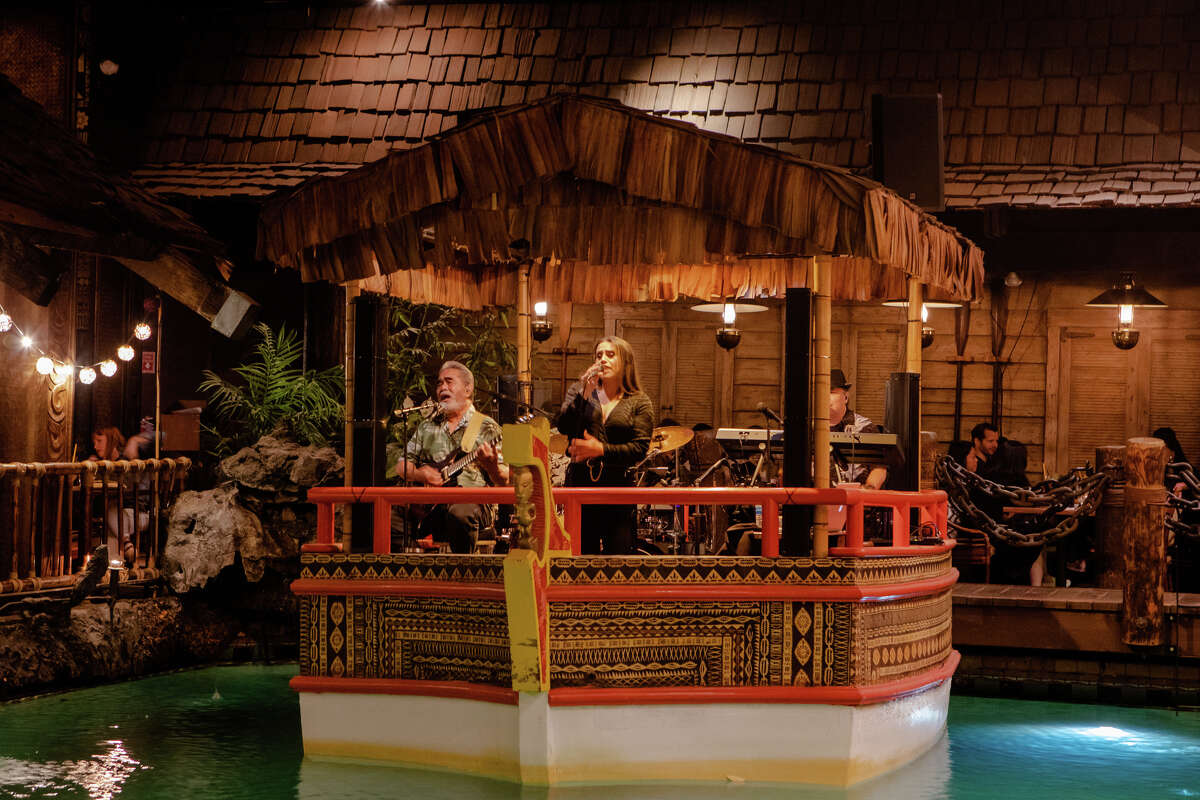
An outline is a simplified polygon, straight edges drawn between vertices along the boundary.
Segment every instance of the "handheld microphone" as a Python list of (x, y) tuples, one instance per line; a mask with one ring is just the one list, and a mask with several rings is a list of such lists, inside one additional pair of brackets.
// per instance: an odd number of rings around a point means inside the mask
[(602, 365), (598, 362), (596, 362), (585, 372), (584, 377), (585, 382), (591, 378), (599, 374), (602, 369)]
[(774, 411), (768, 407), (762, 402), (757, 403), (757, 410), (765, 416), (777, 422), (782, 426), (784, 423), (783, 419)]

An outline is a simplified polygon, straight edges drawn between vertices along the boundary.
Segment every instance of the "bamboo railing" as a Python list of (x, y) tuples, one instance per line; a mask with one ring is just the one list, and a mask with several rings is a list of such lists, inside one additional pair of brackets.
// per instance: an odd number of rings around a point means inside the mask
[(183, 486), (192, 461), (186, 458), (170, 459), (0, 464), (0, 594), (70, 586), (95, 547), (115, 539), (114, 532), (130, 543), (132, 549), (110, 547), (110, 560), (131, 557), (134, 577), (145, 576), (157, 567), (158, 558), (165, 541), (167, 512)]

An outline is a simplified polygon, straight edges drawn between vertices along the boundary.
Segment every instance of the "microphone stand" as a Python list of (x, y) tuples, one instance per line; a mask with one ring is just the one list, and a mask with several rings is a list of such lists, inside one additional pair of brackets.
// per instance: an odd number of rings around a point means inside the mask
[(477, 385), (474, 391), (481, 391), (491, 397), (496, 399), (505, 400), (516, 404), (519, 408), (523, 408), (533, 413), (544, 417), (553, 422), (553, 417), (548, 413), (533, 405), (508, 395)]

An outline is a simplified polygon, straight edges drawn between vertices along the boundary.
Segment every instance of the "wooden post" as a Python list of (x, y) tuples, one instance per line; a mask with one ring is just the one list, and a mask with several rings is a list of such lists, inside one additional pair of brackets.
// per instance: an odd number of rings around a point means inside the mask
[(1163, 483), (1169, 452), (1162, 440), (1146, 437), (1127, 439), (1124, 465), (1126, 478), (1124, 514), (1125, 520), (1123, 610), (1122, 617), (1122, 640), (1126, 645), (1152, 646), (1165, 644), (1164, 613), (1164, 590), (1166, 567), (1165, 539), (1166, 493)]
[(935, 473), (934, 469), (937, 458), (937, 436), (935, 432), (929, 431), (920, 431), (920, 457), (921, 465), (920, 469), (919, 486), (920, 490), (936, 490)]
[(1123, 546), (1125, 515), (1124, 487), (1125, 483), (1124, 468), (1125, 446), (1121, 445), (1096, 447), (1096, 466), (1098, 470), (1111, 467), (1111, 480), (1106, 488), (1095, 518), (1095, 571), (1098, 586), (1104, 588), (1121, 588), (1124, 584), (1124, 565)]
[[(812, 259), (816, 288), (814, 299), (813, 366), (812, 395), (810, 405), (813, 422), (813, 437), (814, 487), (827, 489), (830, 485), (830, 460), (831, 456), (829, 414), (831, 333), (831, 300), (832, 264), (828, 257)], [(818, 504), (813, 511), (813, 557), (818, 558), (828, 557), (827, 507)]]

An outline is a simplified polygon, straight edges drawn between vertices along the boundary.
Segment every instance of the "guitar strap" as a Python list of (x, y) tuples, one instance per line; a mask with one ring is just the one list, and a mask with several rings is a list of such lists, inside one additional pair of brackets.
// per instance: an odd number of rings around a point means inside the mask
[(475, 448), (478, 436), (482, 428), (483, 418), (483, 414), (476, 409), (464, 428), (462, 438), (459, 445), (459, 449), (465, 453), (471, 453)]

